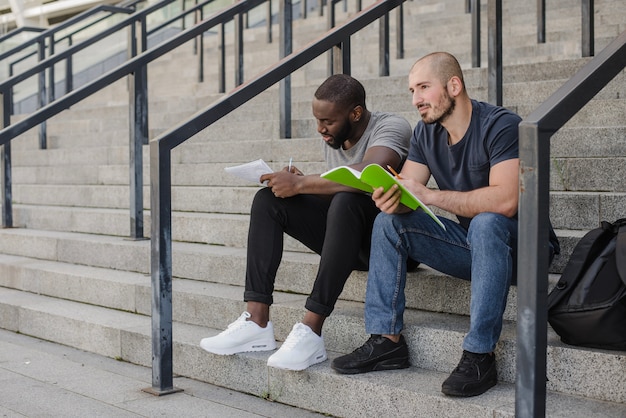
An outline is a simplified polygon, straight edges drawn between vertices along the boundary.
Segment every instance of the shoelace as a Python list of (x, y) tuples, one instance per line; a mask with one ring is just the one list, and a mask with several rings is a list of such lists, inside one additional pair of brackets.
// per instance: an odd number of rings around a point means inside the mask
[(290, 349), (299, 343), (307, 334), (307, 332), (304, 326), (299, 326), (294, 328), (287, 338), (283, 344), (284, 348)]
[(247, 325), (246, 323), (249, 316), (244, 313), (237, 319), (237, 320), (228, 325), (226, 330), (224, 332), (229, 334), (233, 332), (237, 331)]
[(480, 368), (478, 364), (480, 359), (477, 355), (471, 355), (467, 353), (463, 353), (462, 358), (456, 369), (457, 372), (467, 375), (471, 373), (477, 371), (480, 375)]

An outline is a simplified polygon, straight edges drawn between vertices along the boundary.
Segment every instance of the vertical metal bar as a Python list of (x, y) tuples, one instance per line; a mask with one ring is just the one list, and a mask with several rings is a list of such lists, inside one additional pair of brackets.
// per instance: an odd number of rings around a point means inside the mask
[(471, 36), (472, 48), (472, 67), (477, 68), (481, 66), (481, 55), (480, 34), (481, 30), (480, 17), (480, 0), (471, 0), (472, 4), (471, 17), (472, 26), (471, 30), (472, 34)]
[(404, 34), (403, 3), (397, 7), (396, 14), (396, 59), (404, 59)]
[[(147, 70), (145, 65), (128, 75), (129, 91), (129, 179), (130, 197), (129, 201), (130, 217), (130, 237), (136, 239), (142, 239), (144, 235), (143, 226), (143, 168), (142, 145), (148, 141), (148, 114), (147, 91)], [(142, 30), (145, 29), (145, 18), (131, 25), (131, 33), (128, 54), (132, 57), (136, 56), (138, 49), (144, 50), (145, 44), (137, 46), (137, 31), (139, 31), (139, 43), (143, 42)], [(140, 26), (139, 30), (135, 26)]]
[(273, 39), (272, 38), (272, 2), (273, 1), (269, 0), (267, 2), (267, 14), (266, 18), (267, 24), (267, 41), (268, 43), (272, 43)]
[[(55, 91), (55, 70), (54, 65), (51, 65), (48, 70), (48, 83), (49, 87), (48, 92), (48, 104), (54, 101), (56, 96)], [(53, 56), (55, 52), (55, 46), (54, 35), (49, 36), (49, 56)]]
[(151, 141), (150, 146), (151, 211), (151, 274), (152, 296), (152, 387), (143, 390), (150, 393), (161, 395), (181, 391), (173, 386), (173, 345), (172, 322), (172, 233), (171, 210), (171, 150), (158, 141)]
[(472, 10), (472, 0), (465, 0), (465, 13), (470, 14)]
[[(204, 33), (199, 35), (196, 39), (197, 44), (198, 48), (198, 82), (203, 82), (204, 80)], [(203, 20), (203, 9), (198, 9), (195, 13), (199, 22)]]
[(341, 73), (349, 75), (351, 74), (351, 42), (349, 37), (344, 41), (343, 41), (335, 51), (334, 68), (334, 73), (337, 74)]
[[(45, 70), (41, 70), (43, 71), (38, 74), (38, 84), (39, 108), (46, 106), (47, 95), (46, 91)], [(40, 124), (39, 129), (39, 145), (40, 149), (47, 149), (47, 125), (46, 120)], [(45, 59), (45, 39), (41, 39), (38, 43), (38, 61), (40, 62)]]
[[(2, 174), (2, 228), (10, 228), (13, 226), (12, 207), (12, 191), (11, 168), (11, 155), (10, 142), (8, 142), (0, 147), (0, 162)], [(10, 125), (11, 94), (7, 91), (3, 92), (0, 92), (0, 105), (2, 108), (2, 123), (1, 128), (4, 129)]]
[(546, 43), (546, 9), (545, 0), (537, 0), (537, 43)]
[(308, 10), (308, 1), (306, 0), (302, 0), (300, 1), (301, 9), (301, 17), (302, 19), (306, 19), (307, 18)]
[[(280, 34), (279, 54), (281, 59), (291, 54), (293, 45), (292, 40), (293, 35), (292, 31), (293, 9), (292, 0), (282, 0), (279, 4), (280, 28), (279, 26)], [(292, 138), (291, 127), (291, 81), (290, 74), (280, 81), (279, 86), (280, 127), (280, 138)]]
[(330, 2), (330, 5), (332, 5), (332, 1), (334, 0), (319, 0), (319, 7), (318, 12), (319, 10), (319, 15), (320, 17), (323, 16), (323, 12), (324, 4), (326, 1)]
[[(335, 27), (335, 13), (334, 0), (328, 0), (327, 7), (327, 29), (330, 30)], [(338, 47), (336, 46), (328, 51), (327, 57), (327, 75), (330, 76), (334, 74), (334, 49)]]
[(582, 57), (589, 57), (594, 56), (594, 30), (594, 0), (582, 0), (581, 4), (582, 26), (581, 33), (582, 31), (582, 38), (581, 42), (582, 46)]
[[(65, 88), (65, 95), (73, 90), (73, 58), (70, 54), (66, 60)], [(71, 36), (68, 41), (68, 47), (71, 47), (73, 43)]]
[(502, 46), (502, 0), (488, 0), (488, 99), (489, 103), (501, 106), (503, 102), (503, 69)]
[(234, 34), (235, 38), (234, 43), (235, 52), (234, 50), (235, 66), (235, 87), (243, 84), (244, 77), (243, 70), (244, 63), (243, 50), (244, 46), (243, 37), (243, 16), (241, 13), (234, 16)]
[(359, 12), (362, 10), (362, 0), (356, 0), (356, 11)]
[(389, 46), (389, 14), (387, 13), (379, 19), (379, 76), (389, 76), (390, 67)]
[(219, 25), (218, 34), (218, 47), (219, 51), (218, 56), (218, 93), (224, 93), (226, 89), (225, 72), (225, 28), (224, 23)]
[(546, 391), (547, 327), (547, 296), (549, 255), (547, 251), (549, 222), (549, 181), (550, 139), (547, 134), (540, 134), (539, 126), (523, 122), (519, 126), (520, 180), (519, 221), (518, 250), (518, 283), (517, 287), (518, 303), (517, 323), (516, 388), (516, 418), (545, 418)]

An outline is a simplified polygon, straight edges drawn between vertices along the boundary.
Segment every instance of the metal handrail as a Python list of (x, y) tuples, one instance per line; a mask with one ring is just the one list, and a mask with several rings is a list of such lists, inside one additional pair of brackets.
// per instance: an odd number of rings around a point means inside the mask
[[(171, 211), (171, 150), (273, 85), (284, 80), (290, 74), (337, 45), (349, 45), (351, 35), (385, 15), (406, 0), (378, 0), (374, 4), (358, 13), (349, 21), (332, 29), (320, 38), (312, 42), (298, 51), (290, 54), (264, 72), (245, 83), (206, 108), (196, 113), (190, 118), (156, 138), (150, 141), (151, 217), (151, 267), (152, 289), (152, 392), (161, 393), (169, 393), (176, 390), (173, 385), (172, 295), (172, 234)], [(281, 6), (285, 9), (291, 8), (291, 0), (283, 0)], [(344, 72), (349, 73), (351, 69), (344, 67)]]
[(36, 33), (42, 32), (46, 30), (45, 28), (31, 27), (27, 26), (23, 26), (1, 36), (0, 37), (0, 43), (8, 40), (13, 37), (18, 35), (23, 32), (38, 32)]
[[(66, 40), (68, 41), (69, 46), (71, 46), (73, 37), (79, 33), (84, 31), (94, 26), (115, 15), (115, 13), (113, 13), (103, 16), (94, 21), (93, 21), (86, 25), (81, 27), (62, 37), (57, 39), (52, 36), (49, 38), (53, 41), (49, 47), (50, 49), (50, 55), (54, 53), (54, 45), (58, 44)], [(9, 71), (10, 75), (14, 74), (12, 73), (12, 67), (20, 62), (25, 60), (37, 54), (38, 53), (35, 51), (31, 52), (22, 56), (16, 60), (9, 63), (10, 70)], [(129, 8), (127, 12), (123, 13), (131, 13), (135, 10)]]
[[(129, 139), (131, 152), (130, 165), (131, 179), (130, 183), (131, 193), (130, 205), (131, 219), (131, 238), (143, 238), (143, 207), (141, 145), (147, 142), (148, 131), (147, 120), (147, 64), (217, 25), (222, 24), (268, 0), (247, 0), (226, 8), (207, 19), (138, 55), (87, 84), (42, 107), (23, 120), (10, 124), (10, 94), (7, 90), (12, 83), (40, 71), (80, 49), (84, 48), (84, 44), (95, 40), (86, 41), (43, 61), (33, 68), (0, 84), (0, 112), (2, 119), (0, 126), (4, 127), (0, 132), (0, 145), (4, 146), (0, 158), (2, 181), (2, 227), (12, 227), (12, 221), (10, 141), (14, 138), (116, 81), (126, 76), (130, 76), (130, 107), (131, 130)], [(145, 13), (152, 9), (146, 9), (132, 15), (126, 20), (114, 26), (119, 27), (126, 22), (133, 22), (138, 18), (145, 23)], [(94, 37), (100, 39), (112, 30), (108, 30)]]
[(519, 124), (520, 158), (520, 181), (517, 289), (518, 301), (517, 328), (517, 341), (516, 418), (545, 417), (546, 401), (547, 323), (547, 305), (549, 256), (546, 247), (548, 241), (549, 215), (550, 138), (620, 72), (626, 67), (626, 30), (590, 61), (525, 119)]
[(67, 28), (99, 12), (122, 13), (133, 13), (135, 9), (106, 5), (99, 5), (75, 16), (52, 28), (42, 31), (41, 34), (5, 52), (0, 54), (0, 61), (5, 59), (10, 56), (23, 50), (29, 46), (38, 44), (45, 41), (45, 39), (53, 36), (58, 32)]

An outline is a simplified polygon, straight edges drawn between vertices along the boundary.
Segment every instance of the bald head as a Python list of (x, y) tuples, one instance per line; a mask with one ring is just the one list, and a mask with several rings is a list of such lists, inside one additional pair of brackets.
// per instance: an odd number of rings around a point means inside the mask
[(441, 83), (444, 87), (452, 77), (458, 77), (461, 81), (463, 90), (465, 90), (463, 75), (460, 65), (454, 56), (446, 52), (434, 52), (421, 58), (413, 64), (410, 72), (413, 72), (415, 68), (426, 66), (431, 74), (434, 74)]

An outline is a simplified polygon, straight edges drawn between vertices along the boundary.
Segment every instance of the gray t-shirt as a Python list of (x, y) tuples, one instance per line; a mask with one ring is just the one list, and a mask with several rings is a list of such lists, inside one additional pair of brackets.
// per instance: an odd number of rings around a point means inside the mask
[(373, 146), (383, 146), (394, 150), (404, 162), (408, 153), (408, 149), (412, 130), (410, 124), (405, 118), (391, 113), (379, 112), (372, 112), (367, 128), (357, 143), (348, 150), (344, 150), (343, 148), (335, 149), (325, 145), (325, 159), (329, 169), (344, 165), (348, 165), (360, 163), (363, 159), (367, 149)]

